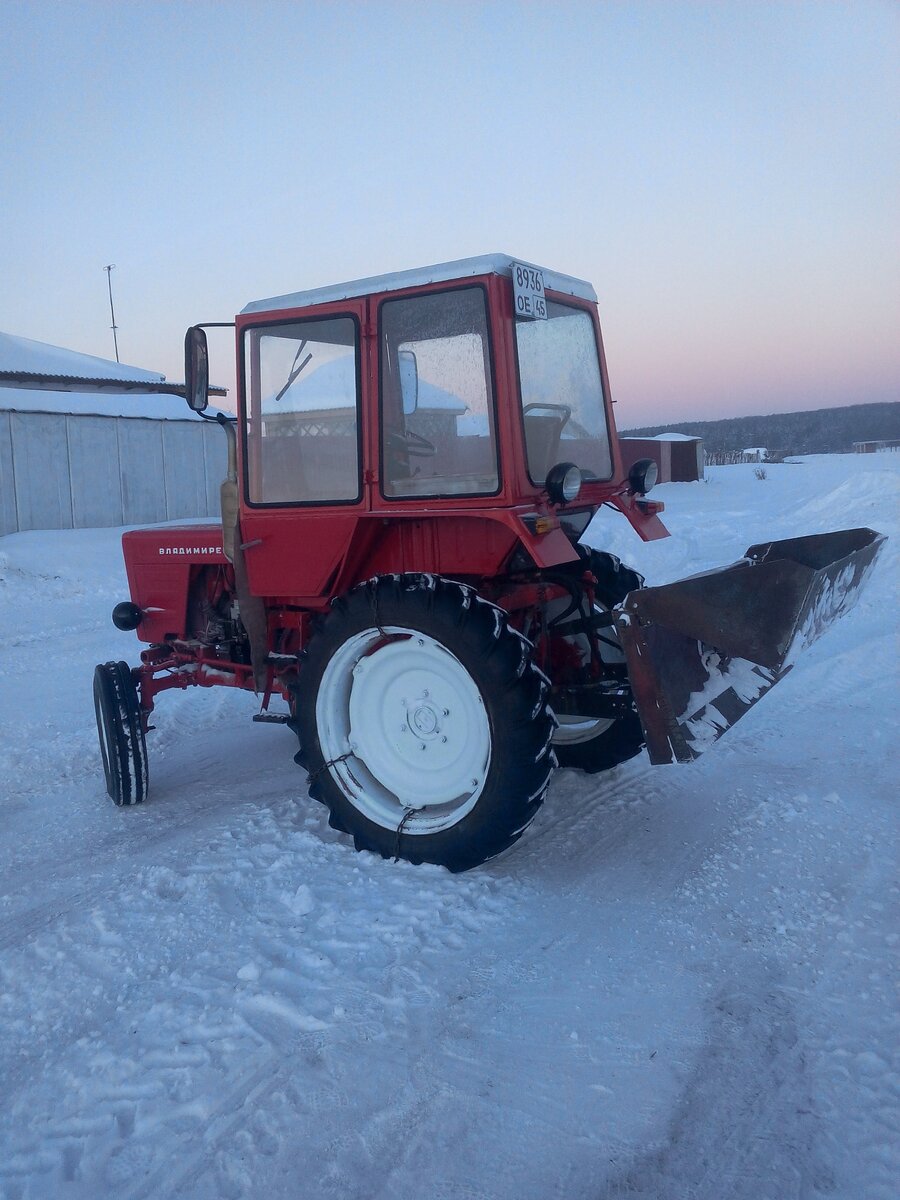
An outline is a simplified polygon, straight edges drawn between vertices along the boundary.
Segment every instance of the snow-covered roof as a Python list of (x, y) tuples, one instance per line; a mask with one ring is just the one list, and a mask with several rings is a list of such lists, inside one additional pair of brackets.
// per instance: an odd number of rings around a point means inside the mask
[(766, 454), (768, 450), (764, 447), (752, 447), (743, 449), (742, 453), (746, 455)]
[(623, 441), (647, 441), (651, 440), (675, 442), (694, 442), (703, 440), (698, 435), (689, 435), (673, 431), (660, 433), (656, 435), (644, 435), (624, 434), (619, 439)]
[[(5, 387), (0, 386), (0, 411), (36, 412), (177, 420), (197, 420), (202, 419), (188, 407), (182, 395), (136, 392), (131, 393), (54, 391), (45, 389)], [(206, 412), (213, 417), (217, 410), (209, 407)]]
[(493, 274), (510, 277), (514, 262), (543, 271), (545, 288), (595, 302), (597, 297), (592, 285), (585, 281), (543, 268), (505, 254), (490, 254), (342, 283), (274, 297), (250, 303), (242, 310), (243, 314), (304, 307), (316, 304), (335, 302), (359, 296), (440, 282)]
[(29, 339), (0, 332), (0, 376), (18, 380), (22, 379), (77, 380), (95, 382), (140, 383), (165, 383), (163, 374), (119, 363)]
[[(357, 403), (355, 371), (351, 360), (337, 359), (326, 363), (307, 374), (302, 373), (277, 404), (271, 396), (266, 398), (267, 416), (278, 412), (307, 413), (354, 409)], [(419, 377), (417, 410), (431, 412), (441, 411), (456, 414), (466, 413), (467, 405), (459, 397)]]
[[(48, 407), (50, 401), (36, 401), (33, 405), (21, 397), (15, 404), (6, 393), (10, 388), (20, 392), (31, 388), (40, 393), (48, 388), (56, 392), (81, 393), (148, 393), (158, 399), (161, 394), (184, 397), (184, 383), (167, 383), (164, 374), (143, 369), (21, 337), (0, 332), (0, 409), (10, 408), (47, 411), (96, 412), (96, 408), (85, 409), (73, 401), (64, 409)], [(219, 385), (210, 385), (210, 395), (225, 396), (227, 390)], [(135, 415), (128, 412), (117, 415)]]
[(442, 412), (456, 414), (464, 414), (468, 409), (468, 405), (460, 398), (449, 391), (420, 378), (418, 384), (417, 412)]

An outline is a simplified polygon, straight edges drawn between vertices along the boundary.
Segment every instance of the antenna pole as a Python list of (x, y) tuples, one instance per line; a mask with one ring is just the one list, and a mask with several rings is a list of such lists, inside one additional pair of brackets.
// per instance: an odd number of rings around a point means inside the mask
[(102, 268), (106, 271), (108, 278), (108, 283), (109, 299), (112, 323), (111, 328), (113, 332), (116, 362), (119, 363), (119, 355), (117, 341), (117, 325), (116, 325), (111, 284), (111, 272), (114, 268), (116, 264), (110, 264)]

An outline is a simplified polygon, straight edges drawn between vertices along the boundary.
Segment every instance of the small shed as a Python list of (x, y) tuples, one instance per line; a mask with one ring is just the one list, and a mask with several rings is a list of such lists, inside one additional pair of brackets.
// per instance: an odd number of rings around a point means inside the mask
[(744, 448), (741, 453), (741, 461), (745, 463), (760, 463), (768, 460), (768, 452), (767, 448), (759, 447)]
[(226, 445), (221, 429), (191, 413), (183, 399), (184, 385), (167, 383), (163, 375), (0, 332), (0, 535), (22, 530), (112, 526), (188, 517), (214, 516), (218, 511), (218, 488), (225, 469)]
[(672, 431), (662, 433), (652, 437), (636, 437), (622, 436), (619, 440), (626, 472), (638, 459), (651, 458), (657, 463), (660, 483), (695, 481), (704, 478), (705, 457), (702, 438)]

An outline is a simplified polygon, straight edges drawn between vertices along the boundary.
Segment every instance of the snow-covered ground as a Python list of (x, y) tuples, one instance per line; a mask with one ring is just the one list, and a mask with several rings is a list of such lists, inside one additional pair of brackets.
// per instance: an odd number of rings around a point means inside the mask
[(733, 560), (755, 541), (865, 524), (892, 534), (858, 607), (809, 651), (794, 672), (697, 764), (651, 769), (643, 756), (600, 779), (559, 771), (538, 821), (507, 855), (464, 877), (358, 855), (307, 796), (288, 730), (251, 724), (254, 698), (222, 691), (164, 694), (151, 738), (151, 803), (120, 812), (107, 800), (98, 766), (90, 687), (94, 662), (138, 656), (137, 640), (110, 625), (110, 606), (127, 595), (116, 530), (23, 533), (0, 539), (0, 1185), (4, 1200), (263, 1197), (267, 1200), (529, 1200), (894, 1198), (900, 1177), (900, 1074), (895, 977), (898, 944), (896, 600), (900, 573), (900, 455), (814, 457), (792, 465), (713, 468), (709, 482), (660, 487), (673, 537), (644, 547), (614, 513), (597, 518), (587, 540), (618, 553), (657, 583)]

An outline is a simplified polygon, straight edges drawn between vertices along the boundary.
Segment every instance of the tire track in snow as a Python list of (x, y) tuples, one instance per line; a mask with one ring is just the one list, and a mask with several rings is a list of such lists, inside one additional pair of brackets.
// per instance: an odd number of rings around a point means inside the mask
[[(178, 1166), (173, 1169), (170, 1161), (163, 1162), (130, 1190), (120, 1194), (122, 1200), (145, 1200), (149, 1197), (160, 1198), (193, 1195), (193, 1187), (210, 1166), (223, 1146), (232, 1139), (235, 1131), (247, 1127), (247, 1108), (252, 1105), (256, 1113), (260, 1112), (277, 1088), (283, 1087), (289, 1078), (300, 1051), (291, 1054), (273, 1052), (229, 1087), (208, 1116), (191, 1130), (189, 1142), (192, 1148), (187, 1154), (178, 1156)], [(224, 1193), (235, 1198), (243, 1194), (244, 1188), (236, 1185)]]
[[(0, 674), (18, 673), (21, 669), (21, 664), (15, 663), (9, 664), (8, 652), (36, 645), (46, 646), (50, 636), (45, 632), (36, 634), (20, 635), (2, 639), (3, 655), (0, 659)], [(105, 633), (108, 629), (108, 620), (91, 620), (64, 625), (54, 629), (52, 637), (55, 642), (61, 638), (72, 637), (80, 638), (89, 635)]]
[[(77, 744), (90, 743), (91, 756), (79, 762), (75, 775), (60, 782), (52, 763), (54, 782), (49, 789), (40, 779), (34, 787), (43, 799), (65, 806), (74, 784), (85, 784), (97, 795), (96, 808), (81, 809), (78, 815), (96, 825), (107, 812), (106, 831), (78, 828), (79, 839), (86, 838), (85, 849), (72, 844), (72, 828), (68, 825), (50, 826), (60, 843), (53, 875), (46, 881), (61, 890), (48, 900), (19, 909), (0, 921), (0, 950), (15, 947), (75, 911), (110, 898), (132, 879), (136, 870), (156, 864), (158, 852), (170, 844), (180, 845), (187, 830), (204, 835), (211, 826), (249, 817), (261, 806), (267, 809), (287, 796), (307, 806), (309, 813), (318, 816), (321, 808), (305, 794), (304, 775), (290, 763), (294, 744), (289, 738), (285, 762), (271, 765), (263, 744), (258, 761), (266, 764), (262, 773), (251, 768), (258, 759), (242, 757), (233, 764), (223, 759), (217, 747), (221, 734), (214, 721), (227, 697), (218, 704), (205, 704), (204, 724), (194, 730), (194, 745), (183, 736), (183, 728), (173, 717), (160, 726), (153, 751), (165, 753), (167, 783), (161, 796), (154, 781), (159, 772), (151, 768), (151, 796), (145, 805), (117, 811), (105, 793), (92, 730), (82, 730)], [(6, 865), (3, 881), (7, 898), (27, 893), (33, 882), (33, 864), (27, 860), (20, 866)], [(80, 886), (68, 891), (61, 886), (72, 880), (81, 881), (89, 871), (102, 869), (104, 876), (93, 886)], [(34, 852), (46, 858), (46, 836), (35, 839)], [(259, 726), (246, 731), (248, 743), (259, 737)], [(220, 791), (216, 776), (227, 778)], [(277, 786), (282, 773), (287, 786)], [(252, 798), (247, 798), (247, 784), (252, 787)], [(199, 789), (201, 800), (191, 798)]]
[[(232, 1083), (200, 1123), (192, 1127), (175, 1159), (180, 1165), (173, 1173), (171, 1155), (122, 1196), (132, 1200), (144, 1200), (148, 1196), (171, 1197), (193, 1194), (204, 1174), (217, 1172), (216, 1162), (229, 1152), (236, 1130), (246, 1127), (248, 1110), (263, 1114), (307, 1053), (303, 1039), (292, 1049), (279, 1046)], [(623, 769), (620, 778), (612, 783), (591, 780), (591, 805), (565, 810), (550, 826), (553, 835), (547, 844), (543, 829), (532, 827), (531, 836), (534, 843), (525, 859), (557, 855), (571, 845), (574, 829), (580, 829), (593, 822), (592, 809), (628, 799), (637, 784), (652, 772), (650, 765), (639, 760)], [(471, 988), (468, 963), (460, 962), (460, 990), (470, 1002), (480, 1003), (496, 986), (496, 980), (485, 971), (477, 987)], [(515, 955), (503, 965), (510, 978), (531, 968), (535, 948), (527, 932)], [(516, 856), (515, 849), (496, 860), (496, 866), (484, 871), (500, 878)], [(430, 1051), (422, 1047), (410, 1068), (428, 1074)], [(220, 1179), (215, 1187), (226, 1186), (226, 1194), (240, 1195), (244, 1193), (236, 1176), (229, 1185)], [(428, 1121), (429, 1114), (420, 1097), (415, 1107), (418, 1121)], [(366, 1128), (383, 1124), (383, 1109), (372, 1114)], [(564, 954), (570, 946), (564, 939), (554, 944), (555, 955)], [(401, 1165), (405, 1155), (394, 1148), (390, 1153)], [(179, 822), (171, 836), (192, 823), (189, 819)], [(516, 875), (528, 874), (530, 865), (522, 869), (517, 862)], [(154, 841), (154, 845), (168, 836), (164, 831)], [(204, 811), (211, 812), (217, 806), (209, 805)], [(154, 846), (148, 846), (146, 858), (151, 854)]]
[[(103, 862), (103, 877), (96, 885), (63, 891), (46, 901), (20, 910), (0, 922), (0, 951), (20, 946), (61, 919), (116, 896), (125, 884), (133, 881), (136, 873), (145, 868), (159, 865), (158, 852), (170, 844), (183, 848), (185, 832), (195, 832), (198, 837), (206, 836), (211, 825), (219, 828), (241, 814), (248, 819), (260, 806), (267, 808), (283, 796), (283, 792), (276, 797), (262, 793), (252, 801), (240, 796), (230, 801), (217, 798), (191, 808), (185, 816), (168, 818), (155, 832), (141, 837), (138, 844), (134, 838), (124, 848), (121, 830), (98, 838), (88, 850), (67, 855), (61, 862), (53, 878), (54, 883), (82, 879), (86, 869)], [(23, 880), (8, 876), (9, 895), (30, 881), (30, 867), (22, 869)], [(299, 800), (308, 800), (311, 814), (318, 815), (319, 805), (301, 793)], [(127, 856), (121, 865), (109, 866), (110, 858), (121, 858), (124, 849)]]
[[(156, 853), (169, 842), (182, 841), (180, 836), (185, 830), (197, 827), (197, 819), (222, 811), (221, 802), (214, 802), (202, 808), (192, 810), (190, 817), (172, 822), (155, 834), (142, 840), (139, 849), (129, 848), (127, 862), (111, 870), (105, 865), (103, 880), (92, 887), (78, 887), (60, 894), (45, 902), (20, 910), (0, 923), (0, 951), (21, 946), (35, 936), (78, 910), (84, 910), (120, 893), (123, 885), (134, 879), (136, 869), (157, 864)], [(122, 851), (121, 835), (111, 835), (97, 842), (90, 852), (74, 855), (65, 862), (64, 880), (81, 878), (86, 865), (102, 857), (104, 850)], [(54, 882), (61, 878), (56, 874)]]
[[(165, 1019), (157, 1015), (152, 1033), (191, 1045), (206, 1036), (192, 1031), (199, 1014), (203, 1025), (221, 1026), (220, 1014), (232, 1014), (235, 1029), (214, 1028), (210, 1036), (226, 1039), (209, 1060), (187, 1073), (191, 1091), (174, 1105), (167, 1101), (166, 1063), (144, 1061), (135, 1077), (148, 1087), (157, 1081), (138, 1121), (138, 1137), (116, 1142), (116, 1125), (135, 1130), (134, 1104), (129, 1111), (120, 1087), (109, 1088), (108, 1102), (99, 1105), (92, 1072), (81, 1069), (78, 1088), (69, 1088), (68, 1140), (63, 1147), (58, 1133), (22, 1148), (34, 1175), (30, 1195), (52, 1195), (58, 1173), (68, 1169), (59, 1155), (79, 1155), (79, 1177), (105, 1191), (102, 1181), (107, 1167), (116, 1174), (105, 1181), (118, 1197), (134, 1187), (137, 1195), (194, 1195), (193, 1182), (209, 1170), (216, 1177), (214, 1196), (239, 1195), (238, 1181), (217, 1165), (218, 1157), (231, 1161), (235, 1130), (240, 1128), (243, 1145), (253, 1124), (253, 1146), (241, 1152), (266, 1158), (278, 1147), (254, 1113), (276, 1112), (280, 1093), (290, 1090), (290, 1071), (309, 1074), (309, 1058), (323, 1038), (295, 1028), (295, 1012), (336, 984), (352, 1016), (337, 1036), (339, 1066), (344, 1067), (341, 1046), (359, 1036), (360, 1023), (368, 1022), (372, 1042), (376, 1044), (386, 1015), (405, 1029), (404, 1007), (409, 995), (420, 994), (422, 985), (400, 965), (402, 1002), (355, 981), (357, 955), (375, 962), (376, 979), (391, 980), (398, 956), (415, 959), (423, 950), (461, 957), (453, 929), (456, 919), (477, 914), (478, 929), (497, 916), (496, 890), (474, 879), (468, 883), (434, 871), (402, 871), (388, 878), (389, 865), (358, 858), (353, 852), (336, 856), (323, 840), (322, 855), (344, 870), (355, 915), (368, 914), (373, 898), (386, 906), (367, 934), (363, 925), (347, 949), (345, 933), (332, 950), (333, 968), (310, 986), (309, 972), (317, 969), (310, 953), (297, 951), (297, 960), (290, 959), (288, 943), (303, 942), (295, 917), (286, 924), (282, 893), (286, 881), (297, 878), (286, 858), (301, 831), (290, 821), (291, 808), (285, 804), (281, 813), (260, 813), (257, 821), (249, 820), (235, 843), (223, 836), (187, 869), (209, 880), (222, 873), (222, 890), (233, 898), (230, 908), (219, 903), (216, 883), (188, 891), (189, 912), (204, 913), (199, 947), (211, 946), (210, 935), (242, 921), (248, 933), (237, 940), (258, 943), (258, 958), (268, 962), (261, 984), (262, 998), (234, 996), (234, 974), (224, 979), (205, 962), (187, 975), (194, 983), (188, 991), (179, 977), (174, 1002), (159, 986), (145, 999), (151, 1010), (162, 1003)], [(114, 984), (110, 997), (101, 955), (79, 953), (85, 940), (79, 928), (42, 947), (42, 957), (69, 963), (69, 969), (92, 978), (102, 966), (105, 1009), (73, 1013), (66, 1023), (66, 1041), (76, 1046), (96, 1039), (92, 1029), (107, 1022), (133, 1005), (133, 969), (124, 970), (124, 1000)], [(111, 912), (104, 923), (104, 931), (124, 935), (129, 924)], [(124, 944), (115, 956), (126, 969), (140, 960)], [(255, 882), (248, 879), (251, 858), (256, 846), (262, 846)], [(247, 958), (234, 958), (233, 937), (226, 936), (231, 973)], [(140, 874), (124, 900), (131, 910), (140, 888)], [(191, 1115), (171, 1125), (167, 1122), (173, 1106)], [(329, 952), (331, 938), (321, 934), (311, 948)], [(91, 994), (90, 978), (73, 986), (75, 995)], [(310, 1115), (303, 1096), (292, 1101), (292, 1109)], [(345, 905), (325, 891), (328, 906), (342, 912)], [(234, 1070), (248, 1053), (252, 1061), (249, 1071)], [(15, 1168), (12, 1160), (0, 1164), (0, 1178)], [(255, 1043), (236, 1055), (235, 1039)], [(355, 988), (349, 997), (343, 978), (349, 972)], [(484, 917), (478, 901), (495, 897)], [(161, 1136), (164, 1149), (159, 1163), (154, 1149)], [(181, 909), (181, 890), (167, 897)], [(311, 865), (301, 852), (297, 857), (298, 869)], [(119, 1055), (124, 1049), (128, 1066), (130, 1047), (119, 1039)], [(308, 837), (314, 864), (322, 857)], [(179, 1165), (177, 1177), (171, 1177), (172, 1160)], [(337, 1111), (346, 1100), (334, 1095)], [(206, 1110), (199, 1125), (195, 1119), (199, 1109)], [(90, 1128), (78, 1124), (89, 1113)], [(119, 971), (114, 960), (108, 970)]]
[[(889, 1196), (895, 1192), (897, 1152), (888, 1150), (900, 1113), (896, 1088), (888, 1062), (882, 1062), (882, 1127), (880, 1154), (867, 1153), (849, 1167), (840, 1163), (852, 1192), (844, 1190), (834, 1171), (835, 1156), (825, 1148), (819, 1112), (833, 1103), (833, 1097), (818, 1090), (812, 1068), (828, 1057), (827, 1048), (805, 1018), (818, 997), (840, 995), (835, 978), (845, 966), (846, 946), (833, 939), (818, 960), (814, 983), (792, 962), (779, 963), (774, 954), (744, 948), (735, 955), (725, 982), (712, 1001), (709, 1036), (673, 1114), (664, 1143), (633, 1162), (608, 1182), (602, 1196), (610, 1200), (625, 1196), (646, 1200), (687, 1196), (695, 1200), (803, 1200), (818, 1195)], [(849, 908), (850, 919), (865, 912), (877, 887), (877, 874), (870, 867)], [(842, 1151), (847, 1152), (848, 1130), (842, 1120), (838, 1128)], [(871, 963), (864, 963), (861, 973), (872, 981)], [(878, 1142), (878, 1134), (867, 1121), (867, 1132)], [(844, 1036), (860, 1038), (855, 1028)]]
[(749, 959), (742, 961), (741, 975), (723, 988), (713, 1002), (709, 1044), (701, 1052), (671, 1120), (666, 1143), (606, 1182), (603, 1196), (609, 1200), (623, 1196), (646, 1200), (687, 1196), (699, 1200), (801, 1200), (813, 1194), (811, 1176), (815, 1176), (814, 1123), (807, 1119), (814, 1107), (794, 1002), (775, 963)]

